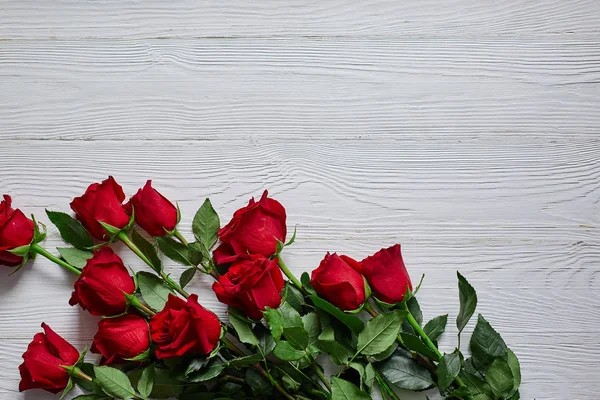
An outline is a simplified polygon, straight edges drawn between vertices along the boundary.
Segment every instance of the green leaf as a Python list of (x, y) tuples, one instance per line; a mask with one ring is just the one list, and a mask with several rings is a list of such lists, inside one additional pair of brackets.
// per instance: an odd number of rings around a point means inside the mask
[(193, 373), (187, 376), (188, 381), (193, 383), (204, 382), (217, 377), (225, 369), (226, 365), (223, 361), (216, 357), (208, 366), (208, 367), (195, 373)]
[(80, 269), (84, 268), (87, 262), (87, 260), (93, 257), (93, 251), (88, 251), (82, 250), (75, 248), (57, 248), (62, 258), (68, 263)]
[(94, 366), (95, 379), (102, 388), (105, 393), (116, 398), (126, 400), (134, 398), (136, 394), (134, 389), (131, 384), (129, 379), (126, 374), (119, 370), (108, 366)]
[(460, 308), (459, 313), (456, 319), (456, 323), (458, 330), (458, 334), (460, 337), (460, 334), (467, 324), (476, 309), (477, 301), (477, 296), (475, 290), (463, 276), (457, 271), (459, 291)]
[(132, 358), (125, 358), (125, 360), (130, 361), (143, 361), (147, 360), (150, 356), (151, 352), (149, 347), (148, 349)]
[(331, 400), (369, 400), (372, 398), (368, 394), (362, 391), (352, 383), (337, 377), (332, 377), (332, 395)]
[(394, 342), (392, 345), (382, 352), (371, 356), (371, 357), (377, 361), (382, 361), (388, 358), (395, 352), (398, 347), (398, 342)]
[(414, 351), (421, 354), (431, 360), (437, 360), (438, 358), (436, 354), (426, 345), (422, 342), (420, 338), (414, 335), (406, 333), (401, 333), (400, 335), (403, 341), (404, 346), (410, 350)]
[(252, 331), (253, 331), (257, 338), (259, 342), (258, 347), (263, 355), (266, 356), (274, 350), (276, 343), (273, 337), (268, 329), (261, 324), (256, 324)]
[(180, 287), (185, 288), (189, 282), (193, 279), (197, 270), (196, 267), (192, 267), (187, 269), (181, 274), (180, 279)]
[(518, 388), (520, 387), (521, 381), (520, 365), (518, 360), (516, 356), (511, 349), (507, 349), (507, 362), (511, 370), (514, 379), (513, 386), (513, 392), (509, 396), (517, 392)]
[(137, 384), (138, 393), (139, 392), (143, 398), (148, 398), (151, 393), (153, 388), (154, 372), (154, 367), (155, 366), (151, 365), (143, 369), (140, 379)]
[(233, 368), (240, 368), (255, 364), (263, 360), (263, 356), (260, 354), (251, 354), (253, 355), (249, 355), (235, 358), (228, 361), (228, 366), (229, 366)]
[(306, 356), (306, 352), (303, 350), (299, 350), (295, 348), (288, 341), (281, 340), (276, 344), (274, 351), (275, 356), (284, 361), (296, 361), (301, 359)]
[(312, 312), (302, 316), (304, 328), (308, 335), (308, 343), (311, 344), (315, 343), (317, 339), (321, 332), (321, 330), (319, 318), (316, 312)]
[(307, 348), (309, 343), (309, 339), (307, 331), (302, 327), (293, 327), (289, 328), (284, 328), (283, 333), (283, 337), (294, 347), (299, 350), (303, 350)]
[(405, 311), (396, 310), (388, 313), (383, 313), (368, 321), (364, 328), (358, 336), (357, 354), (372, 355), (380, 353), (385, 350), (396, 341), (401, 328), (402, 323), (406, 317)]
[(442, 315), (434, 318), (425, 324), (423, 329), (429, 338), (433, 341), (437, 340), (444, 332), (447, 324), (448, 314)]
[(363, 381), (369, 392), (373, 390), (376, 377), (376, 373), (375, 369), (371, 363), (368, 363), (365, 368), (365, 373)]
[(307, 272), (303, 272), (301, 275), (301, 282), (303, 287), (309, 294), (313, 295), (318, 296), (311, 283), (309, 274)]
[(461, 362), (459, 352), (460, 351), (456, 350), (449, 354), (444, 354), (440, 361), (438, 368), (438, 384), (440, 393), (443, 394), (450, 386), (459, 373), (461, 368)]
[(282, 381), (283, 387), (288, 391), (296, 392), (300, 389), (301, 385), (300, 382), (298, 382), (291, 377), (287, 374), (284, 374), (281, 379)]
[(259, 345), (258, 339), (254, 333), (250, 324), (236, 316), (236, 315), (230, 312), (228, 318), (230, 323), (233, 327), (236, 332), (238, 337), (241, 342), (255, 346)]
[(209, 363), (209, 359), (206, 357), (196, 357), (198, 358), (193, 358), (189, 363), (186, 369), (184, 374), (186, 377), (201, 370), (203, 368)]
[(284, 294), (282, 297), (282, 301), (289, 303), (296, 311), (301, 312), (302, 308), (305, 304), (304, 296), (294, 285), (289, 282), (287, 282), (285, 286)]
[(470, 347), (473, 359), (476, 366), (488, 366), (493, 362), (495, 358), (502, 358), (506, 359), (508, 350), (505, 343), (501, 337), (484, 318), (481, 314), (479, 314), (477, 324), (473, 332), (470, 343)]
[(75, 397), (71, 400), (109, 400), (109, 397), (105, 396), (101, 396), (96, 394), (90, 393), (92, 394), (83, 394)]
[(75, 247), (81, 249), (85, 249), (93, 246), (93, 242), (91, 237), (80, 222), (76, 220), (67, 214), (60, 212), (46, 210), (46, 213), (49, 219), (58, 229), (61, 236), (66, 242), (71, 244)]
[(170, 289), (164, 283), (159, 277), (147, 272), (142, 271), (137, 273), (140, 292), (144, 300), (149, 306), (158, 311), (162, 310), (168, 299), (168, 295), (172, 293)]
[(321, 298), (315, 295), (309, 297), (314, 306), (322, 310), (331, 315), (337, 319), (345, 325), (356, 334), (360, 333), (364, 327), (364, 323), (357, 317), (353, 315), (347, 314), (332, 304)]
[(267, 397), (271, 395), (273, 390), (270, 381), (255, 370), (255, 369), (250, 368), (246, 370), (245, 381), (251, 389), (254, 394), (263, 398)]
[(163, 268), (161, 259), (160, 259), (154, 246), (135, 230), (133, 230), (131, 236), (133, 242), (150, 261), (152, 265), (153, 270), (160, 274)]
[(492, 393), (490, 388), (488, 384), (480, 378), (473, 374), (468, 372), (463, 369), (459, 375), (472, 395), (479, 395), (488, 396), (488, 398), (491, 398)]
[(267, 307), (263, 315), (268, 325), (272, 335), (275, 341), (279, 341), (283, 332), (283, 319), (281, 314), (278, 310)]
[(415, 361), (407, 351), (398, 349), (391, 357), (377, 365), (380, 372), (388, 381), (402, 389), (413, 390), (423, 390), (431, 387), (434, 383), (429, 371)]
[(499, 397), (503, 397), (512, 393), (514, 382), (514, 377), (508, 364), (504, 359), (498, 358), (492, 362), (487, 371), (485, 377), (485, 381), (487, 382), (495, 396)]
[(317, 345), (321, 350), (328, 354), (332, 362), (337, 365), (345, 365), (351, 355), (349, 350), (346, 347), (334, 340), (318, 340)]
[(111, 238), (112, 238), (118, 235), (123, 229), (104, 222), (102, 221), (98, 221), (98, 222), (105, 230)]
[(411, 297), (407, 302), (406, 304), (408, 308), (409, 311), (414, 318), (417, 322), (419, 326), (421, 326), (423, 321), (423, 317), (421, 309), (416, 297)]
[(190, 253), (188, 247), (177, 241), (169, 237), (156, 237), (156, 241), (158, 245), (161, 252), (166, 256), (172, 260), (181, 264), (191, 266), (195, 266), (192, 262), (190, 257)]
[(69, 377), (67, 384), (67, 385), (60, 395), (59, 400), (61, 400), (72, 390), (74, 386), (73, 379), (72, 377)]
[(193, 265), (197, 266), (201, 264), (204, 258), (210, 259), (210, 255), (205, 255), (205, 250), (202, 244), (196, 241), (188, 244), (188, 250), (190, 255), (189, 258)]
[(206, 252), (207, 258), (209, 258), (209, 251), (216, 242), (218, 237), (217, 235), (220, 225), (220, 223), (218, 215), (214, 209), (209, 199), (207, 198), (195, 214), (192, 225), (192, 228), (194, 235), (198, 242), (202, 244)]

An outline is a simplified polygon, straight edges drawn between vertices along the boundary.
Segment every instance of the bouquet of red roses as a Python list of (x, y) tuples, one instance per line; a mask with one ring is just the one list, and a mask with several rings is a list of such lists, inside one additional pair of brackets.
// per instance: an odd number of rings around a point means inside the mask
[[(70, 247), (59, 248), (56, 256), (39, 245), (47, 235), (44, 225), (13, 208), (8, 194), (0, 204), (0, 264), (18, 269), (39, 254), (78, 276), (68, 303), (101, 318), (90, 351), (100, 356), (97, 366), (85, 360), (86, 348), (80, 352), (42, 322), (43, 332), (36, 334), (22, 357), (20, 390), (42, 389), (65, 396), (76, 384), (87, 393), (75, 397), (80, 400), (172, 398), (185, 399), (243, 399), (247, 398), (322, 399), (368, 399), (379, 389), (383, 398), (398, 399), (397, 389), (421, 391), (435, 387), (447, 399), (492, 400), (519, 400), (520, 371), (518, 359), (481, 314), (469, 341), (470, 357), (465, 357), (460, 349), (460, 335), (476, 310), (477, 293), (464, 277), (458, 273), (460, 311), (456, 317), (458, 347), (442, 354), (436, 342), (445, 330), (449, 315), (438, 316), (425, 323), (416, 296), (420, 285), (413, 287), (398, 244), (378, 251), (360, 261), (334, 253), (326, 253), (318, 268), (298, 278), (291, 273), (280, 255), (296, 238), (295, 230), (288, 240), (285, 208), (266, 193), (234, 213), (231, 221), (221, 228), (219, 217), (207, 198), (192, 219), (193, 241), (189, 241), (176, 229), (180, 219), (179, 208), (153, 188), (150, 181), (126, 202), (122, 187), (111, 177), (102, 182), (93, 184), (70, 204), (76, 218), (61, 212), (47, 211), (47, 216)], [(197, 295), (188, 293), (185, 288), (198, 272), (214, 277), (213, 290), (219, 301), (229, 306), (227, 322), (200, 304)], [(110, 246), (116, 241), (122, 241), (150, 269), (130, 271)], [(187, 267), (176, 281), (163, 267), (162, 256)], [(324, 358), (330, 359), (332, 368), (322, 369)]]

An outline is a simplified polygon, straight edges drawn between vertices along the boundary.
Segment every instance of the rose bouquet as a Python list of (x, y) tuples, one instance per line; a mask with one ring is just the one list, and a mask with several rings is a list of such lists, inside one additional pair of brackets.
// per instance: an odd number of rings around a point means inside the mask
[[(77, 396), (78, 400), (167, 398), (208, 399), (280, 398), (287, 399), (369, 399), (378, 390), (383, 398), (398, 399), (397, 389), (420, 391), (436, 388), (444, 398), (478, 400), (519, 399), (520, 371), (518, 359), (484, 317), (479, 315), (469, 343), (470, 357), (461, 352), (460, 335), (477, 308), (477, 296), (471, 284), (458, 272), (460, 313), (456, 316), (458, 347), (443, 353), (436, 343), (447, 327), (448, 315), (437, 316), (425, 323), (416, 296), (420, 285), (413, 287), (398, 244), (382, 249), (360, 261), (335, 253), (326, 253), (318, 268), (298, 278), (292, 274), (281, 258), (284, 249), (295, 241), (296, 231), (288, 238), (285, 207), (266, 193), (234, 213), (231, 221), (221, 228), (219, 217), (207, 198), (192, 219), (193, 241), (189, 241), (176, 229), (180, 219), (179, 208), (153, 188), (150, 181), (129, 200), (112, 176), (103, 182), (93, 184), (70, 204), (76, 218), (64, 213), (47, 210), (47, 216), (70, 247), (58, 248), (58, 256), (40, 246), (46, 235), (45, 226), (12, 206), (8, 194), (0, 204), (0, 263), (18, 270), (30, 259), (41, 255), (78, 276), (68, 303), (101, 318), (90, 351), (99, 355), (96, 365), (85, 360), (87, 348), (78, 350), (42, 322), (43, 333), (36, 334), (22, 357), (20, 390), (41, 389), (64, 396), (77, 384), (87, 393)], [(198, 272), (214, 277), (212, 288), (219, 301), (229, 306), (227, 322), (201, 305), (197, 295), (188, 293), (185, 288)], [(136, 272), (129, 270), (110, 246), (114, 241), (121, 241), (149, 268)], [(164, 269), (163, 256), (187, 267), (177, 281)], [(332, 366), (325, 371), (321, 365), (327, 357)]]

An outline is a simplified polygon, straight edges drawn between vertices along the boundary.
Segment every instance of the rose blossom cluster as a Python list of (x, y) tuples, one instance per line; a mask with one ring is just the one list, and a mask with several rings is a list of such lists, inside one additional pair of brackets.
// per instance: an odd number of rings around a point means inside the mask
[[(268, 395), (284, 399), (339, 398), (341, 392), (356, 398), (368, 398), (376, 383), (385, 396), (396, 400), (395, 388), (421, 390), (436, 386), (449, 397), (471, 399), (474, 394), (516, 400), (518, 393), (514, 354), (504, 345), (499, 352), (494, 343), (471, 343), (472, 357), (458, 366), (453, 364), (461, 350), (442, 355), (435, 340), (444, 332), (447, 316), (437, 317), (422, 327), (419, 308), (399, 244), (384, 248), (358, 261), (348, 256), (327, 252), (318, 267), (298, 281), (282, 260), (281, 251), (295, 241), (295, 233), (287, 244), (286, 209), (266, 192), (235, 212), (228, 223), (220, 228), (219, 219), (208, 199), (196, 214), (192, 225), (195, 241), (189, 243), (177, 229), (180, 218), (179, 208), (153, 188), (151, 180), (127, 201), (123, 189), (112, 176), (99, 183), (94, 183), (69, 204), (76, 216), (47, 211), (63, 238), (74, 247), (57, 258), (39, 245), (45, 237), (34, 220), (13, 208), (8, 194), (0, 204), (0, 264), (15, 268), (40, 254), (78, 276), (68, 303), (101, 318), (90, 351), (100, 356), (97, 367), (84, 362), (85, 352), (80, 353), (44, 323), (23, 355), (19, 390), (44, 389), (53, 393), (70, 390), (74, 383), (92, 392), (89, 398), (152, 398), (155, 394), (153, 379), (160, 374), (172, 397), (205, 393), (231, 394), (235, 382), (237, 395)], [(197, 295), (184, 290), (197, 270), (215, 278), (211, 288), (220, 302), (230, 307), (230, 326), (220, 321), (216, 314), (201, 305)], [(476, 301), (474, 290), (459, 273), (461, 312), (456, 321), (460, 333), (474, 312)], [(109, 245), (120, 240), (154, 272), (131, 272)], [(510, 370), (510, 387), (498, 389), (485, 379), (491, 369)], [(187, 267), (178, 284), (165, 270), (160, 254)], [(316, 358), (324, 353), (343, 369), (336, 376), (326, 377)], [(497, 334), (481, 316), (475, 331), (485, 335)], [(403, 364), (416, 378), (406, 381), (397, 370)], [(344, 375), (353, 369), (361, 374), (358, 383)], [(363, 310), (374, 317), (366, 322), (354, 316)], [(134, 229), (136, 225), (147, 233), (143, 235)], [(244, 350), (233, 342), (243, 342)], [(137, 391), (131, 384), (137, 380)]]

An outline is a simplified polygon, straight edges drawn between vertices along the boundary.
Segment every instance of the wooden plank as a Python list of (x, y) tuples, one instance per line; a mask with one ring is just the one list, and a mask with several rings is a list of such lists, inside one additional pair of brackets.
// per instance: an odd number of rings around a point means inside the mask
[(583, 39), (536, 38), (363, 40), (349, 38), (330, 40), (302, 39), (186, 40), (12, 41), (0, 42), (0, 84), (3, 95), (0, 101), (0, 138), (126, 139), (155, 139), (236, 138), (266, 136), (353, 138), (504, 134), (509, 135), (597, 135), (600, 124), (599, 99), (600, 66), (598, 36)]
[(0, 38), (89, 38), (160, 37), (255, 36), (404, 35), (469, 36), (479, 34), (499, 35), (597, 33), (600, 5), (596, 0), (547, 0), (532, 2), (524, 0), (484, 0), (480, 1), (458, 0), (447, 2), (412, 0), (401, 1), (383, 0), (352, 2), (337, 0), (318, 2), (305, 0), (252, 2), (214, 1), (191, 2), (187, 1), (128, 1), (106, 0), (100, 5), (92, 0), (78, 1), (25, 0), (3, 2), (0, 17)]

